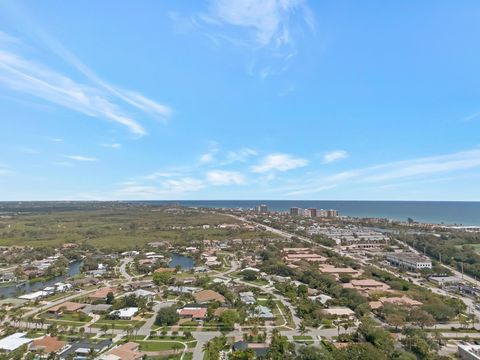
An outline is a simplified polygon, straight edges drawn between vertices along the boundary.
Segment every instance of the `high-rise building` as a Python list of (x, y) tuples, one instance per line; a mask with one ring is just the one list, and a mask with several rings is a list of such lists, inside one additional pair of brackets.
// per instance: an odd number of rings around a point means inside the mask
[(339, 211), (335, 210), (332, 209), (327, 211), (327, 217), (329, 218), (333, 218), (338, 217), (338, 212)]
[(258, 206), (257, 207), (256, 209), (258, 213), (262, 213), (263, 214), (268, 213), (268, 206), (266, 204), (262, 204)]
[(317, 209), (315, 208), (309, 208), (311, 209), (307, 209), (307, 216), (312, 217), (317, 217)]
[(290, 215), (293, 216), (300, 216), (301, 214), (301, 209), (297, 207), (294, 207), (290, 208)]
[(320, 217), (324, 218), (328, 217), (328, 211), (326, 210), (320, 209), (322, 210), (318, 210), (317, 212), (317, 216)]

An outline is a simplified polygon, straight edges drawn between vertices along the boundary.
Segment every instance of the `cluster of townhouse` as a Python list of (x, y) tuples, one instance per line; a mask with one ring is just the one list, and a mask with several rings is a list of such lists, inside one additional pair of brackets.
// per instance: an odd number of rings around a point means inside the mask
[(375, 247), (381, 244), (387, 244), (389, 240), (388, 236), (376, 231), (362, 227), (352, 226), (342, 227), (313, 225), (306, 230), (309, 235), (323, 235), (335, 241), (337, 245), (343, 245), (347, 247), (358, 248), (364, 248)]
[(315, 263), (319, 262), (319, 264), (328, 260), (324, 257), (315, 253), (312, 249), (308, 248), (285, 248), (282, 251), (284, 255), (283, 260), (289, 265), (295, 267), (297, 262), (303, 261)]

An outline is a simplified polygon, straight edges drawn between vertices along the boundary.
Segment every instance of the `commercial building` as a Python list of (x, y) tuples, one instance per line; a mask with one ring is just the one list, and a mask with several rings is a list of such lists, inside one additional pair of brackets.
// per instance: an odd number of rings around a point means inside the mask
[(423, 269), (432, 269), (432, 263), (427, 257), (417, 255), (413, 253), (388, 253), (386, 259), (393, 265), (402, 268), (415, 271)]

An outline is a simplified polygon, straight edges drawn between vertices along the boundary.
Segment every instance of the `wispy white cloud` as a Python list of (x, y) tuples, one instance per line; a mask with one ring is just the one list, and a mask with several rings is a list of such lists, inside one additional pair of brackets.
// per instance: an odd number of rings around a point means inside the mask
[(227, 154), (226, 159), (223, 163), (224, 164), (228, 164), (236, 162), (245, 162), (250, 158), (259, 154), (256, 150), (248, 148), (241, 148), (241, 149), (233, 151), (229, 151)]
[(463, 118), (463, 121), (468, 122), (469, 122), (476, 119), (480, 117), (480, 112), (476, 112), (474, 113), (473, 113)]
[(331, 163), (347, 158), (349, 155), (346, 151), (342, 150), (337, 150), (329, 152), (328, 152), (323, 155), (323, 163), (327, 164)]
[(244, 175), (239, 172), (235, 171), (214, 170), (207, 173), (207, 181), (213, 185), (241, 185), (246, 183)]
[(97, 159), (92, 157), (89, 157), (81, 155), (66, 155), (65, 157), (69, 159), (81, 162), (93, 162), (97, 161)]
[(272, 171), (282, 171), (282, 172), (306, 166), (309, 163), (308, 160), (301, 158), (297, 158), (289, 154), (284, 154), (279, 153), (275, 154), (271, 154), (266, 156), (259, 164), (252, 167), (252, 171), (258, 173), (264, 173)]
[(113, 121), (125, 126), (133, 133), (137, 135), (146, 135), (145, 129), (137, 122), (123, 113), (121, 109), (105, 97), (95, 88), (82, 84), (76, 82), (71, 79), (48, 68), (14, 54), (3, 51), (0, 51), (0, 83), (13, 90), (31, 95), (71, 109), (82, 113), (92, 117), (103, 118)]
[(7, 175), (11, 173), (12, 171), (5, 165), (0, 163), (0, 176)]
[(253, 0), (213, 0), (211, 4), (208, 16), (204, 16), (203, 19), (208, 19), (210, 23), (221, 23), (238, 27), (243, 28), (250, 31), (256, 44), (261, 47), (274, 44), (276, 47), (292, 43), (290, 27), (291, 25), (290, 17), (300, 11), (303, 13), (303, 19), (311, 27), (314, 22), (313, 14), (308, 9), (304, 1), (300, 0), (265, 0), (261, 1)]
[(417, 182), (424, 179), (429, 179), (433, 176), (439, 176), (443, 174), (457, 173), (480, 168), (480, 149), (473, 149), (449, 154), (386, 163), (369, 167), (354, 169), (328, 175), (324, 174), (316, 176), (313, 176), (314, 180), (290, 185), (286, 187), (276, 189), (276, 191), (287, 192), (294, 195), (298, 195), (313, 194), (331, 188), (338, 187), (344, 185), (352, 186), (353, 184), (357, 187), (373, 185), (377, 186), (390, 185), (394, 184), (398, 181), (411, 180)]
[(115, 197), (122, 199), (130, 199), (134, 198), (145, 199), (149, 199), (176, 198), (185, 194), (199, 191), (205, 187), (203, 181), (190, 177), (182, 177), (184, 178), (162, 180), (159, 185), (150, 185), (140, 184), (133, 182), (126, 183), (116, 192)]
[(119, 149), (123, 146), (119, 143), (104, 143), (102, 144), (99, 145), (106, 148)]
[(205, 164), (212, 163), (216, 160), (216, 155), (219, 151), (219, 148), (217, 142), (213, 141), (211, 141), (209, 145), (209, 151), (205, 153), (200, 156), (199, 161), (201, 164)]
[(181, 173), (177, 172), (163, 171), (157, 171), (142, 177), (143, 178), (147, 180), (155, 180), (161, 178), (168, 178), (181, 176)]
[(4, 32), (0, 31), (0, 43), (6, 43), (15, 44), (20, 42), (20, 40), (19, 39)]
[(0, 83), (10, 89), (18, 92), (27, 94), (93, 117), (110, 120), (126, 127), (135, 135), (141, 136), (147, 133), (144, 127), (128, 113), (125, 107), (133, 108), (147, 114), (158, 116), (163, 119), (168, 118), (172, 112), (170, 107), (156, 102), (137, 92), (119, 88), (108, 83), (102, 79), (59, 43), (41, 30), (38, 30), (46, 46), (85, 76), (87, 81), (83, 83), (77, 81), (34, 60), (28, 59), (5, 45), (5, 42), (0, 41)]
[(332, 189), (338, 186), (334, 184), (330, 184), (332, 185), (326, 185), (320, 186), (316, 188), (310, 189), (305, 189), (297, 190), (286, 193), (286, 196), (297, 196), (312, 193), (316, 193)]
[(215, 159), (214, 154), (212, 153), (204, 153), (206, 154), (202, 154), (199, 159), (200, 163), (210, 163), (214, 161)]
[(363, 170), (368, 173), (363, 180), (369, 182), (382, 182), (404, 178), (435, 175), (441, 173), (446, 173), (456, 171), (467, 170), (480, 167), (480, 149), (475, 149), (449, 154), (415, 159), (390, 163), (372, 167)]
[[(309, 8), (306, 0), (210, 0), (208, 9), (197, 15), (194, 28), (203, 29), (206, 35), (217, 46), (226, 43), (240, 49), (251, 57), (247, 62), (247, 74), (260, 77), (262, 80), (287, 70), (291, 61), (298, 54), (296, 40), (297, 36), (305, 33), (304, 28), (314, 31), (316, 27), (315, 16)], [(192, 22), (188, 16), (183, 19), (177, 15), (172, 21), (176, 23)]]

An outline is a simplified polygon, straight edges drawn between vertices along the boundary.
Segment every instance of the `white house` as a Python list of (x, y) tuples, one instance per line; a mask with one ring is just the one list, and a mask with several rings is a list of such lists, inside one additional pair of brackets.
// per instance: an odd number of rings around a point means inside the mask
[(34, 340), (26, 338), (25, 337), (26, 333), (15, 333), (13, 334), (8, 336), (2, 339), (0, 339), (0, 351), (9, 353), (19, 348), (24, 345), (28, 344)]
[(119, 319), (124, 320), (129, 320), (136, 315), (139, 309), (137, 308), (139, 307), (128, 307), (130, 308), (125, 308), (117, 310), (110, 312), (110, 315), (114, 316), (118, 316)]

